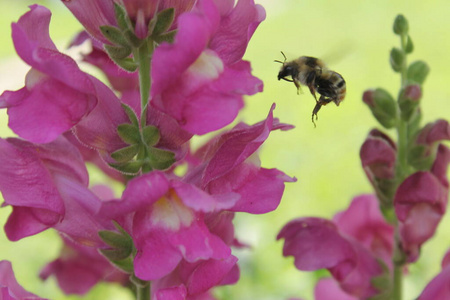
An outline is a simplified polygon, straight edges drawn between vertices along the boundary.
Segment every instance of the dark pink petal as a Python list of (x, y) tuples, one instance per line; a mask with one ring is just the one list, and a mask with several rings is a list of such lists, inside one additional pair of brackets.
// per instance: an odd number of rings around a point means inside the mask
[(255, 4), (253, 0), (239, 0), (235, 7), (225, 15), (222, 15), (221, 23), (219, 29), (215, 34), (210, 43), (210, 48), (216, 51), (222, 59), (228, 66), (240, 60), (246, 51), (247, 45), (254, 32), (258, 26), (265, 18), (265, 10), (261, 5)]
[(21, 286), (20, 286), (15, 277), (12, 267), (11, 262), (4, 260), (0, 261), (0, 298), (7, 300), (20, 300), (24, 299), (37, 300), (45, 300), (44, 298), (40, 298), (32, 293), (28, 292)]
[(448, 192), (449, 184), (447, 176), (447, 169), (450, 163), (450, 149), (444, 145), (440, 144), (438, 147), (436, 157), (430, 171), (439, 179), (441, 183), (447, 190)]
[(185, 300), (187, 295), (186, 287), (183, 285), (179, 285), (179, 286), (164, 288), (165, 289), (160, 289), (154, 294), (155, 300)]
[(65, 294), (74, 294), (83, 295), (89, 291), (96, 284), (101, 281), (106, 281), (124, 283), (128, 282), (128, 275), (119, 271), (111, 264), (93, 247), (88, 247), (75, 243), (68, 239), (64, 239), (64, 246), (60, 253), (60, 257), (45, 266), (41, 271), (39, 277), (44, 280), (53, 275), (58, 280), (58, 284)]
[[(179, 262), (181, 261), (182, 257), (181, 253), (170, 244), (167, 238), (168, 233), (161, 230), (155, 230), (152, 232), (144, 234), (140, 233), (138, 237), (133, 237), (137, 251), (134, 261), (134, 270), (137, 277), (143, 280), (156, 280), (168, 274), (175, 269)], [(140, 230), (137, 227), (135, 231)]]
[(450, 124), (445, 120), (441, 119), (431, 123), (427, 124), (420, 132), (417, 138), (416, 142), (420, 144), (428, 145), (432, 145), (434, 143), (439, 141), (450, 140)]
[(442, 217), (445, 212), (448, 199), (448, 190), (432, 172), (425, 172), (421, 171), (413, 174), (407, 178), (400, 185), (395, 195), (394, 203), (396, 214), (400, 223), (400, 234), (404, 250), (408, 256), (408, 261), (413, 262), (418, 258), (420, 246), (433, 235)]
[(319, 280), (315, 287), (314, 292), (314, 300), (329, 300), (331, 299), (336, 300), (357, 300), (358, 298), (352, 296), (346, 293), (342, 290), (337, 282), (331, 278), (324, 278)]
[[(94, 86), (97, 103), (90, 113), (79, 122), (74, 128), (74, 133), (80, 141), (84, 144), (97, 149), (100, 153), (105, 152), (109, 153), (127, 146), (117, 134), (117, 126), (124, 123), (129, 123), (129, 120), (121, 106), (121, 102), (109, 88), (97, 79), (95, 77), (89, 76), (90, 79)], [(103, 157), (107, 160), (111, 158)]]
[(219, 285), (228, 274), (234, 270), (238, 260), (235, 256), (230, 255), (228, 258), (219, 260), (211, 259), (194, 264), (191, 265), (183, 264), (180, 270), (181, 275), (187, 284), (188, 294), (191, 296), (203, 294), (215, 286)]
[(74, 126), (91, 108), (96, 99), (91, 95), (86, 94), (73, 89), (64, 84), (59, 81), (32, 70), (27, 74), (27, 80), (32, 76), (36, 77), (33, 86), (28, 86), (16, 92), (11, 92), (7, 91), (0, 96), (0, 101), (4, 102), (6, 107), (8, 107), (9, 123), (9, 127), (18, 135), (30, 141), (37, 143), (46, 143), (54, 140), (60, 135)]
[(372, 131), (361, 147), (360, 154), (362, 165), (365, 171), (368, 175), (370, 177), (389, 179), (394, 177), (394, 167), (396, 159), (396, 150), (391, 140), (387, 136), (378, 134), (378, 132)]
[(444, 256), (444, 257), (442, 261), (441, 266), (443, 269), (450, 265), (450, 250), (448, 250)]
[(450, 298), (450, 268), (446, 267), (435, 277), (430, 281), (421, 294), (417, 299), (420, 300), (446, 300)]
[(114, 10), (113, 1), (95, 0), (63, 0), (63, 2), (66, 6), (86, 29), (95, 39), (99, 40), (104, 43), (110, 43), (103, 35), (100, 30), (100, 26), (109, 25), (116, 25), (115, 15)]
[(278, 235), (276, 239), (285, 239), (283, 250), (283, 256), (293, 255), (295, 260), (295, 266), (300, 270), (309, 271), (340, 266), (340, 278), (345, 277), (355, 266), (355, 251), (351, 243), (344, 238), (339, 234), (335, 225), (330, 221), (324, 219), (314, 218), (301, 218), (290, 222), (284, 226)]
[(221, 238), (227, 245), (232, 245), (235, 240), (234, 226), (232, 222), (235, 214), (231, 212), (225, 211), (219, 211), (221, 212), (206, 214), (205, 217), (205, 222), (208, 227), (210, 232)]
[(394, 230), (393, 226), (386, 222), (380, 211), (377, 198), (373, 195), (362, 195), (354, 198), (350, 205), (346, 210), (339, 213), (334, 216), (333, 220), (338, 227), (340, 232), (344, 233), (352, 237), (360, 243), (373, 254), (378, 258), (382, 258), (387, 265), (391, 264), (393, 249), (393, 236)]

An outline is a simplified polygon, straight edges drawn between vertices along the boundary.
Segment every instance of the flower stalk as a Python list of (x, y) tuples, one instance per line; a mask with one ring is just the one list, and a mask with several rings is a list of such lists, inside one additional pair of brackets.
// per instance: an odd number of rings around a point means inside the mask
[(146, 123), (146, 116), (148, 107), (150, 91), (151, 81), (150, 73), (151, 63), (151, 57), (153, 50), (153, 41), (143, 42), (139, 48), (135, 50), (135, 60), (138, 64), (139, 80), (139, 84), (141, 100), (141, 110), (142, 108), (141, 117), (141, 128), (145, 127)]

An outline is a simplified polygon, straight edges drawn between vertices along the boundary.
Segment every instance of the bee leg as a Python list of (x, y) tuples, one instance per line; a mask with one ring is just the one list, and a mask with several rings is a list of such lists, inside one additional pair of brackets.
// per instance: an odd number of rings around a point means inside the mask
[(316, 91), (315, 86), (316, 72), (310, 72), (307, 76), (306, 81), (306, 85), (308, 86), (311, 93), (317, 102)]
[(316, 124), (314, 120), (314, 116), (316, 117), (315, 119), (318, 120), (318, 116), (317, 115), (322, 106), (321, 102), (319, 100), (316, 104), (316, 105), (313, 110), (312, 115), (312, 121), (314, 125), (315, 128), (316, 126)]
[(293, 81), (295, 85), (297, 88), (297, 94), (299, 95), (301, 91), (301, 87), (299, 82), (298, 81), (294, 79)]

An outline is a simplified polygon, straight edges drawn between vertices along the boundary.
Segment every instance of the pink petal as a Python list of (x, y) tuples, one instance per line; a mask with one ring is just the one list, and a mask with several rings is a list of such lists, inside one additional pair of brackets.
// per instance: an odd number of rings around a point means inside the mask
[(179, 286), (161, 289), (158, 290), (155, 294), (155, 300), (185, 300), (187, 295), (186, 287), (183, 285), (179, 285)]
[(430, 281), (421, 294), (418, 298), (418, 300), (445, 300), (450, 298), (450, 268), (446, 267), (435, 277)]
[(352, 296), (346, 293), (340, 288), (338, 283), (334, 280), (330, 278), (324, 278), (319, 280), (315, 287), (314, 292), (314, 300), (328, 300), (332, 299), (337, 300), (357, 300), (358, 298)]

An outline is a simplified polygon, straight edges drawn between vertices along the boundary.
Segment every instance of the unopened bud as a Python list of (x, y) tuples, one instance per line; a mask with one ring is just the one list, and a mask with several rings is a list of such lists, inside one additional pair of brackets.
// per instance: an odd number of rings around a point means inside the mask
[(407, 72), (407, 79), (411, 82), (417, 83), (421, 85), (425, 80), (430, 70), (428, 65), (425, 62), (421, 61), (415, 61), (409, 65)]
[(394, 22), (393, 29), (394, 33), (398, 35), (404, 35), (408, 34), (409, 27), (408, 22), (404, 16), (400, 14), (398, 14)]
[(397, 72), (400, 72), (405, 61), (405, 54), (401, 49), (397, 48), (393, 48), (391, 51), (390, 56), (390, 63), (393, 70)]
[(405, 121), (410, 121), (410, 120), (417, 109), (422, 95), (421, 89), (419, 85), (415, 84), (413, 85), (409, 85), (402, 89), (400, 93), (399, 101), (399, 105), (401, 113), (401, 118)]
[(405, 52), (405, 53), (409, 54), (413, 52), (414, 48), (414, 46), (411, 38), (408, 34), (406, 45), (404, 50)]
[(363, 95), (363, 101), (368, 105), (374, 116), (378, 121), (382, 125), (386, 128), (392, 128), (396, 123), (396, 114), (397, 116), (396, 108), (396, 104), (393, 98), (386, 90), (378, 88), (378, 89), (366, 91)]

